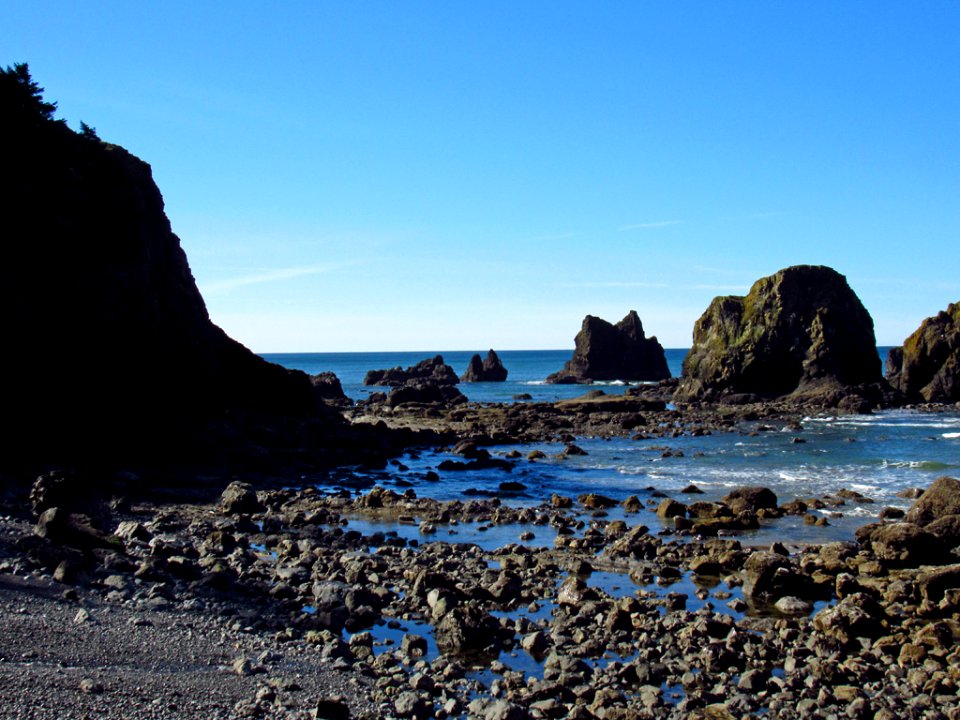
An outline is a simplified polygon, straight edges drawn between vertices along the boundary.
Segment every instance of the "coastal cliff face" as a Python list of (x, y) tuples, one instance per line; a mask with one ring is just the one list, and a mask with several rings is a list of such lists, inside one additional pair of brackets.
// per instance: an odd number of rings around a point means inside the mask
[(882, 381), (872, 319), (843, 276), (831, 268), (820, 266), (794, 266), (757, 281), (745, 297), (734, 296), (716, 297), (695, 325), (692, 349), (684, 361), (682, 376), (675, 398), (681, 401), (699, 399), (714, 400), (737, 393), (768, 397), (814, 394), (826, 388), (839, 389)]
[(164, 212), (163, 199), (151, 176), (151, 167), (119, 146), (101, 142), (92, 131), (76, 133), (52, 117), (52, 106), (39, 101), (38, 90), (6, 71), (0, 88), (0, 156), (0, 220), (5, 258), (0, 266), (0, 318), (6, 347), (0, 359), (0, 389), (4, 407), (2, 427), (6, 447), (15, 450), (41, 449), (48, 456), (121, 452), (135, 446), (162, 446), (164, 439), (189, 435), (198, 424), (238, 411), (287, 414), (312, 412), (317, 408), (308, 378), (262, 360), (228, 336), (210, 320), (181, 246)]
[(892, 349), (887, 361), (887, 378), (891, 385), (904, 393), (908, 399), (930, 402), (960, 402), (960, 303), (953, 303), (933, 317), (925, 319), (917, 330), (908, 337), (902, 347)]
[(548, 377), (547, 383), (572, 384), (597, 380), (656, 381), (669, 378), (670, 374), (662, 347), (655, 337), (646, 338), (640, 319), (635, 311), (631, 310), (625, 318), (615, 325), (597, 317), (587, 315), (576, 338), (574, 355), (565, 365), (563, 370)]

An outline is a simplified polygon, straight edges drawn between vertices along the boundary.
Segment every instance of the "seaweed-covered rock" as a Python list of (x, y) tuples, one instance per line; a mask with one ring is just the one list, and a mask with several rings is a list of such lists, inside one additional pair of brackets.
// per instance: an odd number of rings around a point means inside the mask
[(455, 385), (459, 383), (459, 379), (452, 367), (445, 363), (441, 354), (434, 357), (423, 360), (416, 364), (405, 369), (398, 367), (388, 369), (368, 371), (363, 381), (364, 385), (387, 386), (395, 387), (414, 381), (428, 381), (435, 384), (446, 385)]
[(572, 358), (565, 364), (564, 369), (549, 376), (546, 382), (556, 384), (588, 383), (595, 380), (656, 381), (669, 378), (670, 374), (662, 347), (655, 337), (647, 338), (636, 311), (631, 310), (625, 318), (615, 325), (597, 317), (587, 315), (575, 340), (575, 350)]
[(756, 281), (746, 296), (716, 297), (695, 325), (692, 349), (684, 360), (682, 377), (674, 399), (682, 401), (702, 399), (715, 400), (731, 395), (747, 395), (763, 397), (824, 395), (826, 404), (839, 402), (848, 396), (850, 387), (881, 382), (880, 362), (877, 352), (872, 319), (843, 276), (831, 268), (820, 266), (793, 266)]
[(887, 379), (893, 387), (900, 390), (910, 399), (921, 399), (928, 402), (960, 402), (960, 303), (953, 303), (933, 317), (925, 319), (917, 330), (905, 340), (903, 346), (892, 349), (887, 359)]
[(495, 351), (490, 349), (485, 359), (481, 359), (479, 353), (473, 355), (465, 372), (459, 379), (463, 382), (504, 382), (507, 378), (508, 372)]

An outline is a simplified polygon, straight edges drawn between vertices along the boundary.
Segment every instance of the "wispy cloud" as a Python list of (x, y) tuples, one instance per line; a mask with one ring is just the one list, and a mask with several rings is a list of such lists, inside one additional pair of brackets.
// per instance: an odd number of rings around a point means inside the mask
[(341, 267), (337, 265), (311, 265), (258, 271), (247, 274), (203, 284), (199, 287), (204, 295), (225, 294), (242, 287), (291, 279), (311, 275), (326, 273)]
[(665, 220), (663, 221), (659, 221), (631, 224), (623, 226), (618, 229), (621, 231), (629, 231), (661, 228), (681, 224), (684, 222), (680, 220)]
[(674, 284), (659, 282), (627, 281), (587, 281), (585, 282), (562, 284), (558, 287), (569, 289), (573, 288), (584, 289), (664, 289), (669, 288), (675, 290), (704, 290), (734, 292), (745, 292), (749, 286), (737, 284), (696, 284), (682, 283)]
[(638, 282), (625, 282), (611, 281), (591, 282), (586, 282), (562, 284), (558, 287), (567, 288), (608, 289), (625, 288), (666, 288), (671, 286), (666, 283)]

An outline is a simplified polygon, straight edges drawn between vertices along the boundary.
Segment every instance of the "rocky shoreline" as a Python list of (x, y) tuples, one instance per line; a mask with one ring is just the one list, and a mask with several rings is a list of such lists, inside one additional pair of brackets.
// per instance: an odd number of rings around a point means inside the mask
[[(60, 717), (68, 706), (77, 717), (443, 718), (810, 717), (960, 717), (956, 690), (960, 679), (960, 563), (943, 548), (957, 546), (958, 481), (943, 479), (927, 490), (905, 519), (865, 528), (855, 541), (811, 547), (749, 547), (727, 534), (752, 518), (772, 519), (787, 509), (761, 488), (745, 489), (694, 513), (695, 500), (627, 501), (628, 522), (607, 519), (608, 497), (553, 498), (536, 507), (512, 508), (495, 499), (442, 502), (377, 487), (363, 494), (324, 495), (313, 489), (258, 490), (233, 482), (216, 504), (101, 503), (85, 507), (86, 515), (46, 507), (58, 483), (49, 476), (35, 484), (32, 498), (39, 522), (22, 512), (0, 518), (0, 597), (6, 612), (0, 666), (0, 700), (26, 718)], [(517, 528), (517, 541), (486, 549), (457, 541), (457, 529)], [(418, 526), (420, 539), (350, 529), (358, 519)], [(552, 547), (523, 542), (548, 525), (557, 532)], [(675, 530), (648, 531), (651, 513), (674, 520)]]

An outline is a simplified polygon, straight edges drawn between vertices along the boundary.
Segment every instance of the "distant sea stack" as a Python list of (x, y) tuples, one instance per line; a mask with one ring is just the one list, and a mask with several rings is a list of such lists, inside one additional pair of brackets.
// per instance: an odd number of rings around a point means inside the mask
[(463, 383), (478, 382), (503, 382), (507, 380), (508, 372), (495, 351), (490, 349), (485, 359), (481, 360), (479, 353), (473, 355), (464, 374), (459, 378)]
[(587, 315), (575, 340), (575, 349), (572, 359), (566, 362), (564, 369), (549, 376), (545, 382), (553, 384), (569, 384), (588, 383), (592, 381), (657, 381), (668, 378), (670, 374), (663, 349), (655, 337), (646, 338), (640, 319), (635, 311), (631, 310), (625, 318), (615, 325), (597, 317)]
[(851, 386), (882, 382), (880, 360), (877, 353), (872, 319), (843, 276), (829, 267), (801, 265), (787, 268), (755, 282), (747, 296), (716, 297), (695, 325), (692, 348), (684, 361), (682, 375), (675, 399), (679, 401), (719, 399), (738, 395), (755, 396), (759, 398), (817, 396), (826, 404), (842, 400)]
[(902, 347), (894, 348), (887, 359), (887, 378), (891, 385), (905, 394), (908, 400), (922, 400), (928, 402), (960, 402), (960, 303), (953, 303), (933, 317), (925, 319), (917, 330), (906, 339)]
[(5, 461), (15, 455), (52, 462), (79, 457), (119, 457), (150, 446), (161, 461), (195, 429), (241, 412), (314, 413), (317, 405), (308, 376), (265, 362), (212, 324), (181, 247), (164, 212), (163, 199), (152, 178), (150, 166), (118, 146), (102, 142), (90, 127), (77, 134), (52, 116), (56, 106), (44, 102), (25, 65), (0, 70), (0, 219), (5, 255), (0, 267), (0, 312), (5, 350), (0, 356), (0, 390)]

